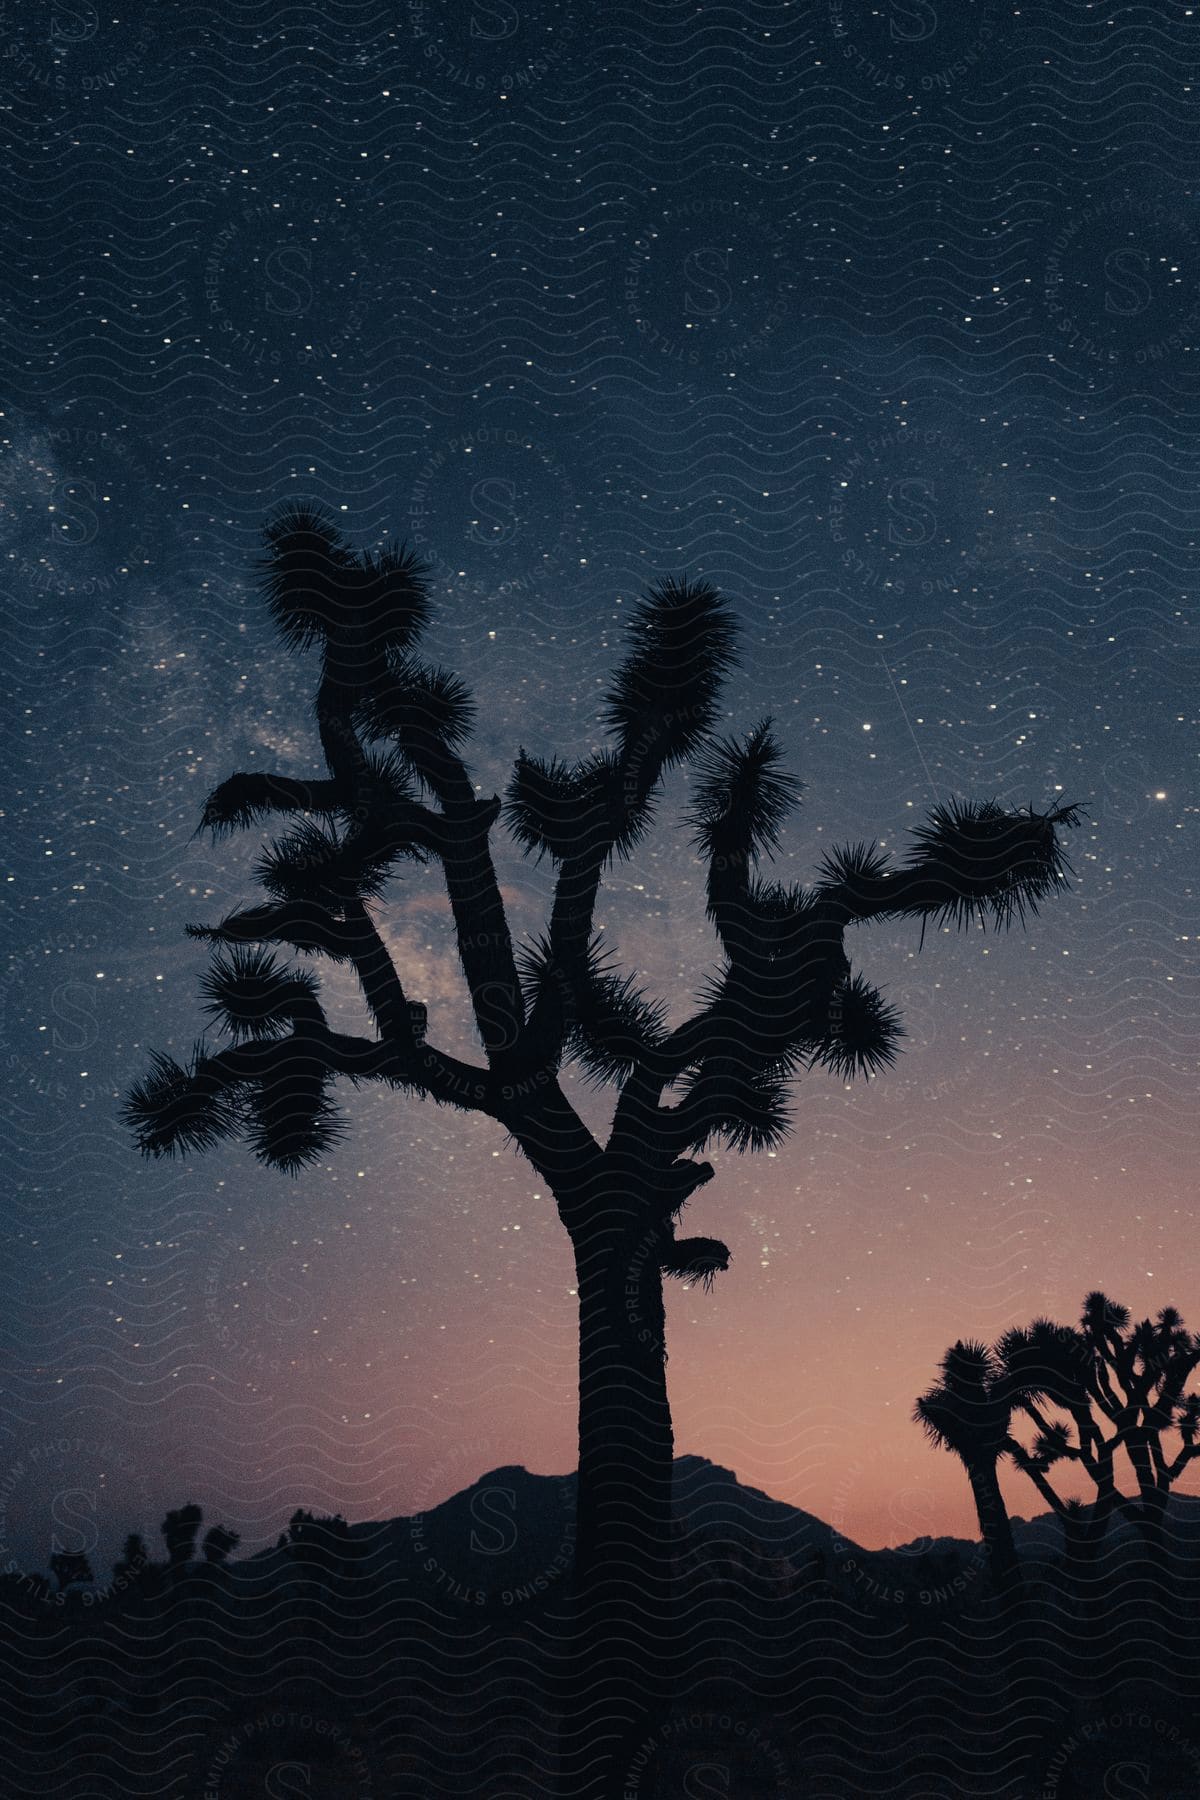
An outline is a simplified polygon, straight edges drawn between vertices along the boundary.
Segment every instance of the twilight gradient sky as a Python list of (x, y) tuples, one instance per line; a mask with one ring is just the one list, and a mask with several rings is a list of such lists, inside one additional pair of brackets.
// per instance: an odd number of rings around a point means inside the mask
[[(247, 898), (256, 837), (217, 850), (192, 835), (206, 791), (233, 769), (315, 770), (310, 668), (276, 648), (251, 585), (261, 522), (285, 498), (322, 501), (362, 546), (407, 536), (432, 560), (439, 615), (427, 645), (472, 683), (481, 709), (472, 762), (485, 792), (500, 788), (515, 747), (584, 754), (629, 603), (656, 573), (704, 573), (726, 589), (743, 620), (744, 665), (727, 690), (730, 729), (772, 713), (807, 792), (779, 860), (785, 879), (805, 879), (828, 844), (867, 835), (897, 844), (927, 805), (953, 795), (1085, 802), (1074, 888), (1021, 935), (862, 932), (852, 956), (903, 1007), (909, 1040), (894, 1072), (849, 1088), (822, 1074), (800, 1087), (789, 1147), (752, 1161), (725, 1155), (687, 1217), (734, 1252), (712, 1294), (673, 1289), (668, 1306), (677, 1441), (871, 1546), (975, 1526), (962, 1470), (927, 1448), (909, 1413), (948, 1341), (1076, 1309), (1097, 1285), (1144, 1314), (1171, 1300), (1196, 1324), (1197, 630), (1200, 428), (1200, 74), (1192, 9), (926, 0), (518, 5), (291, 4), (63, 9), (27, 0), (0, 65), (5, 178), (0, 194), (0, 564), (4, 593), (4, 1230), (0, 1308), (0, 1560), (37, 1561), (69, 1517), (101, 1547), (189, 1497), (260, 1543), (300, 1504), (368, 1519), (426, 1508), (500, 1463), (560, 1472), (573, 1464), (575, 1323), (570, 1250), (548, 1198), (489, 1122), (379, 1095), (346, 1097), (354, 1131), (328, 1165), (292, 1183), (236, 1148), (183, 1165), (142, 1165), (117, 1121), (119, 1099), (151, 1049), (191, 1046), (204, 953), (181, 932)], [(661, 832), (606, 884), (599, 918), (625, 959), (682, 1010), (715, 952), (673, 782)], [(474, 1053), (437, 871), (414, 871), (391, 890), (385, 931), (437, 1042)], [(497, 840), (515, 930), (540, 928), (549, 880)], [(1014, 1511), (1041, 1510), (1010, 1475)]]

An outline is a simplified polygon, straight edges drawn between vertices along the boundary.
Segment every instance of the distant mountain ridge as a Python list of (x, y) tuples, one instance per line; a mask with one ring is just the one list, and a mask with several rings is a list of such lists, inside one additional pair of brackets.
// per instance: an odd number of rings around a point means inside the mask
[[(684, 1455), (675, 1461), (675, 1507), (681, 1525), (680, 1574), (704, 1581), (730, 1581), (766, 1590), (815, 1592), (814, 1581), (833, 1592), (886, 1602), (963, 1590), (986, 1577), (986, 1552), (977, 1540), (943, 1537), (869, 1551), (815, 1515), (740, 1482), (734, 1472), (699, 1455)], [(535, 1475), (519, 1464), (497, 1467), (425, 1513), (344, 1527), (344, 1544), (358, 1559), (374, 1563), (380, 1576), (399, 1575), (418, 1594), (425, 1590), (461, 1607), (505, 1610), (555, 1587), (570, 1572), (574, 1546), (576, 1476)], [(1053, 1514), (1013, 1519), (1014, 1535), (1021, 1557), (1031, 1564), (1056, 1561), (1062, 1554), (1062, 1529)], [(1200, 1551), (1200, 1498), (1180, 1497), (1172, 1501), (1171, 1516), (1175, 1537)], [(246, 1578), (286, 1577), (293, 1560), (278, 1548), (262, 1551), (238, 1566)]]

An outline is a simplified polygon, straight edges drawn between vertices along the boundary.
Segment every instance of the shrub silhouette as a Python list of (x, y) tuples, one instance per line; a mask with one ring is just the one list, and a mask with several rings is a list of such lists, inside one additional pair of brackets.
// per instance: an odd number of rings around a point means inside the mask
[(202, 1510), (196, 1503), (189, 1503), (180, 1509), (169, 1511), (160, 1528), (167, 1548), (169, 1566), (176, 1569), (194, 1559), (196, 1537), (202, 1520)]
[(57, 1551), (49, 1558), (49, 1568), (57, 1584), (60, 1594), (72, 1585), (93, 1583), (94, 1575), (88, 1557), (80, 1552)]
[(225, 1563), (232, 1552), (241, 1542), (240, 1534), (219, 1524), (210, 1528), (204, 1537), (202, 1549), (205, 1562), (210, 1565), (221, 1565)]

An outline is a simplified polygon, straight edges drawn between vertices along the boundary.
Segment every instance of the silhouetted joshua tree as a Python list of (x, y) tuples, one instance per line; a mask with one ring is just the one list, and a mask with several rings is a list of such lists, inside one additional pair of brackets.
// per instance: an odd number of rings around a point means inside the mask
[(241, 1541), (240, 1534), (227, 1528), (221, 1523), (210, 1528), (205, 1535), (202, 1546), (204, 1561), (210, 1565), (223, 1565), (233, 1550), (237, 1548)]
[(94, 1582), (94, 1574), (87, 1555), (79, 1552), (59, 1551), (51, 1555), (48, 1566), (61, 1594), (70, 1586)]
[[(1162, 1308), (1155, 1319), (1131, 1324), (1129, 1310), (1097, 1291), (1086, 1296), (1079, 1328), (1059, 1326), (1044, 1318), (1004, 1336), (995, 1349), (1014, 1395), (1014, 1407), (1034, 1429), (1031, 1443), (1010, 1437), (1009, 1454), (1063, 1523), (1066, 1538), (1078, 1559), (1099, 1542), (1116, 1513), (1136, 1526), (1152, 1567), (1162, 1574), (1168, 1564), (1165, 1519), (1170, 1492), (1191, 1461), (1200, 1455), (1200, 1393), (1185, 1391), (1200, 1362), (1200, 1336), (1190, 1335), (1175, 1307)], [(1057, 1465), (1084, 1471), (1096, 1493), (1088, 1514), (1060, 1495), (1049, 1476)]]
[(940, 1381), (916, 1401), (914, 1416), (932, 1442), (958, 1456), (966, 1468), (994, 1586), (1000, 1592), (1016, 1590), (1021, 1578), (1010, 1522), (997, 1475), (999, 1460), (1008, 1453), (1013, 1396), (1008, 1377), (993, 1353), (980, 1342), (959, 1340), (947, 1351), (940, 1365)]
[[(280, 813), (292, 823), (256, 865), (266, 901), (190, 932), (219, 946), (204, 988), (210, 1014), (233, 1041), (218, 1051), (200, 1042), (186, 1065), (161, 1054), (131, 1093), (125, 1113), (147, 1155), (197, 1152), (240, 1133), (263, 1162), (292, 1173), (327, 1155), (341, 1132), (330, 1091), (338, 1075), (490, 1116), (508, 1132), (550, 1191), (574, 1250), (581, 1321), (577, 1588), (623, 1640), (652, 1620), (668, 1591), (673, 1443), (665, 1373), (662, 1278), (706, 1279), (729, 1262), (719, 1239), (676, 1237), (680, 1210), (714, 1171), (695, 1155), (713, 1140), (747, 1151), (780, 1143), (788, 1129), (787, 1086), (800, 1071), (821, 1063), (841, 1076), (883, 1069), (897, 1052), (896, 1015), (849, 964), (842, 942), (850, 925), (895, 920), (1009, 923), (1058, 889), (1066, 874), (1056, 828), (1075, 823), (1075, 807), (1007, 811), (990, 801), (936, 807), (900, 866), (868, 844), (827, 854), (810, 888), (763, 881), (756, 872), (799, 793), (765, 719), (743, 740), (714, 738), (723, 677), (736, 660), (734, 613), (708, 582), (664, 579), (630, 612), (626, 655), (603, 702), (607, 747), (573, 763), (518, 754), (506, 797), (479, 795), (462, 753), (474, 707), (459, 679), (413, 656), (431, 609), (422, 566), (402, 547), (359, 556), (320, 514), (292, 509), (267, 529), (265, 601), (287, 647), (319, 654), (315, 715), (328, 774), (317, 780), (257, 772), (232, 775), (210, 794), (201, 820), (217, 837)], [(645, 840), (665, 772), (692, 764), (691, 838), (706, 865), (708, 910), (723, 958), (692, 1015), (676, 1027), (599, 950), (593, 916), (603, 872)], [(435, 858), (442, 866), (485, 1064), (463, 1061), (425, 1041), (426, 1009), (410, 998), (373, 915), (398, 864)], [(519, 845), (557, 866), (546, 934), (515, 951), (488, 840), (501, 815)], [(374, 1034), (354, 1037), (328, 1023), (311, 968), (279, 963), (268, 945), (348, 966), (358, 975)], [(565, 1061), (619, 1090), (607, 1142), (593, 1136), (559, 1083)]]
[(202, 1510), (196, 1503), (189, 1503), (179, 1509), (169, 1511), (160, 1528), (167, 1548), (169, 1567), (178, 1569), (194, 1559), (196, 1539), (202, 1519)]

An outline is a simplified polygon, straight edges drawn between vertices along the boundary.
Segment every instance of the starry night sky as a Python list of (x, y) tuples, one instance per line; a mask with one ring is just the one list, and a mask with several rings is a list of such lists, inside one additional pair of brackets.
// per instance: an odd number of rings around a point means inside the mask
[[(1022, 934), (858, 931), (850, 956), (904, 1011), (908, 1040), (893, 1072), (849, 1087), (821, 1072), (801, 1084), (789, 1146), (754, 1160), (720, 1152), (688, 1226), (726, 1238), (734, 1260), (711, 1294), (674, 1287), (667, 1302), (677, 1441), (871, 1546), (975, 1526), (965, 1479), (909, 1421), (948, 1342), (1076, 1310), (1100, 1286), (1143, 1315), (1171, 1300), (1200, 1325), (1195, 1239), (1198, 480), (1200, 456), (1200, 20), (1189, 7), (908, 0), (585, 6), (518, 1), (102, 6), (3, 5), (0, 308), (0, 558), (4, 595), (4, 1228), (0, 1309), (0, 1561), (41, 1562), (70, 1524), (100, 1552), (190, 1497), (260, 1544), (301, 1504), (365, 1520), (426, 1508), (501, 1463), (557, 1473), (574, 1465), (576, 1319), (569, 1246), (548, 1196), (491, 1122), (376, 1093), (345, 1097), (353, 1132), (325, 1166), (289, 1182), (236, 1146), (188, 1163), (142, 1164), (119, 1122), (119, 1100), (154, 1048), (184, 1053), (199, 1033), (203, 949), (182, 934), (248, 900), (258, 833), (217, 848), (193, 835), (206, 792), (236, 768), (316, 773), (312, 666), (277, 647), (253, 585), (262, 522), (286, 499), (327, 505), (359, 547), (407, 537), (432, 563), (438, 617), (425, 646), (471, 683), (481, 711), (470, 759), (483, 792), (500, 790), (515, 749), (585, 755), (631, 601), (659, 573), (704, 574), (729, 593), (743, 623), (743, 665), (728, 686), (729, 730), (771, 713), (805, 791), (776, 873), (805, 880), (830, 844), (870, 836), (897, 847), (928, 805), (955, 796), (1085, 803), (1074, 886)], [(673, 776), (658, 833), (605, 883), (598, 918), (615, 948), (681, 1015), (716, 954)], [(438, 870), (409, 869), (380, 916), (404, 977), (442, 1047), (476, 1056)], [(540, 929), (551, 878), (496, 837), (515, 932)], [(358, 997), (340, 973), (329, 985), (335, 1016), (361, 1023)], [(571, 1086), (598, 1128), (612, 1099)], [(1010, 1472), (1013, 1510), (1041, 1510)]]

